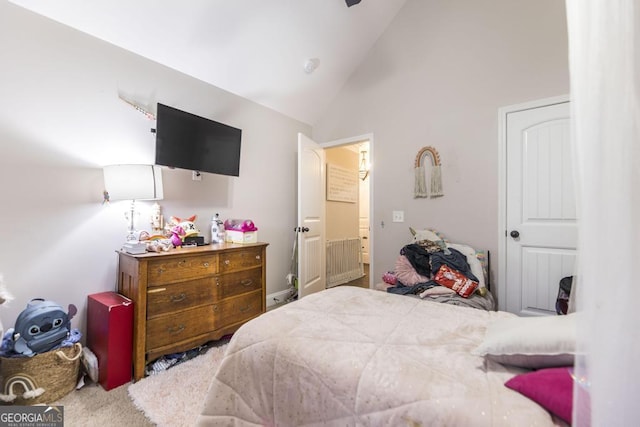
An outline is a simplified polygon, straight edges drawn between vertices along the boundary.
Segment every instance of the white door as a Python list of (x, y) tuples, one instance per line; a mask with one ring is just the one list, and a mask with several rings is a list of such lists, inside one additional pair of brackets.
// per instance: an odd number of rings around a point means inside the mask
[(577, 233), (576, 211), (569, 130), (570, 126), (570, 111), (568, 101), (557, 104), (508, 113), (506, 117), (506, 228), (504, 237), (506, 250), (506, 310), (521, 315), (535, 315), (554, 314), (559, 282), (564, 277), (573, 275), (576, 255)]
[(324, 290), (326, 286), (326, 279), (325, 220), (325, 155), (323, 147), (299, 132), (298, 137), (298, 273), (298, 297), (301, 298), (312, 293)]

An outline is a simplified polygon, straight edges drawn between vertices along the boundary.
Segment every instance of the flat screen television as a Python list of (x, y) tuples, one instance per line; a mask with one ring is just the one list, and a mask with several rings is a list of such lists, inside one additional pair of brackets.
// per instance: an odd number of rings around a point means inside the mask
[(160, 165), (202, 172), (234, 176), (239, 176), (241, 140), (242, 130), (162, 104), (158, 102), (156, 118), (156, 139), (155, 164)]

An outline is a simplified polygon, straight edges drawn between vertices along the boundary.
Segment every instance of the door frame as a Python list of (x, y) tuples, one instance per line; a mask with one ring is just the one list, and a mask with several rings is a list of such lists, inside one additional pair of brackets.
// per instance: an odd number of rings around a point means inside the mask
[(498, 310), (506, 310), (506, 244), (507, 240), (506, 211), (507, 202), (506, 198), (507, 184), (507, 149), (506, 145), (507, 131), (507, 115), (515, 112), (565, 103), (570, 101), (570, 96), (565, 94), (558, 96), (530, 101), (523, 103), (500, 107), (498, 110), (498, 135), (499, 139), (498, 150), (498, 182), (499, 186), (498, 193), (498, 267), (497, 288)]
[(368, 179), (369, 179), (369, 221), (370, 227), (369, 240), (369, 288), (373, 290), (375, 283), (373, 276), (373, 268), (375, 260), (375, 237), (374, 228), (370, 225), (374, 223), (374, 190), (373, 177), (375, 173), (375, 165), (372, 164), (374, 157), (374, 137), (373, 132), (361, 135), (339, 139), (318, 144), (325, 149), (348, 145), (353, 145), (365, 141), (369, 141), (369, 161), (372, 165)]

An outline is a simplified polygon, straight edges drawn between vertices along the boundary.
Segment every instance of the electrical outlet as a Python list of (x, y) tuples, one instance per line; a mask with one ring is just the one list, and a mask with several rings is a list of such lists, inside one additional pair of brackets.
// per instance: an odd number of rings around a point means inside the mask
[(404, 211), (393, 211), (392, 214), (392, 221), (395, 222), (404, 222)]

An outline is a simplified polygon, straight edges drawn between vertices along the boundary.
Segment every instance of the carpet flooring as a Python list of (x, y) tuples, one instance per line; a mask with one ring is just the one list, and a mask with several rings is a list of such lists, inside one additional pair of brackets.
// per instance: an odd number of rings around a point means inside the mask
[(64, 407), (64, 427), (113, 427), (117, 426), (144, 427), (152, 427), (154, 424), (146, 418), (144, 414), (134, 406), (129, 396), (126, 384), (106, 392), (100, 385), (91, 383), (67, 395), (51, 405)]
[(64, 427), (100, 427), (123, 426), (136, 427), (169, 426), (174, 427), (193, 426), (199, 413), (211, 380), (223, 356), (226, 346), (226, 341), (220, 345), (212, 347), (204, 354), (134, 383), (128, 383), (106, 392), (100, 385), (91, 383), (51, 404), (64, 406)]
[(210, 348), (206, 353), (188, 361), (175, 366), (165, 371), (147, 377), (129, 386), (128, 391), (135, 406), (142, 411), (151, 422), (160, 427), (169, 427), (194, 426), (204, 403), (204, 398), (207, 392), (211, 381), (223, 357), (227, 344)]

